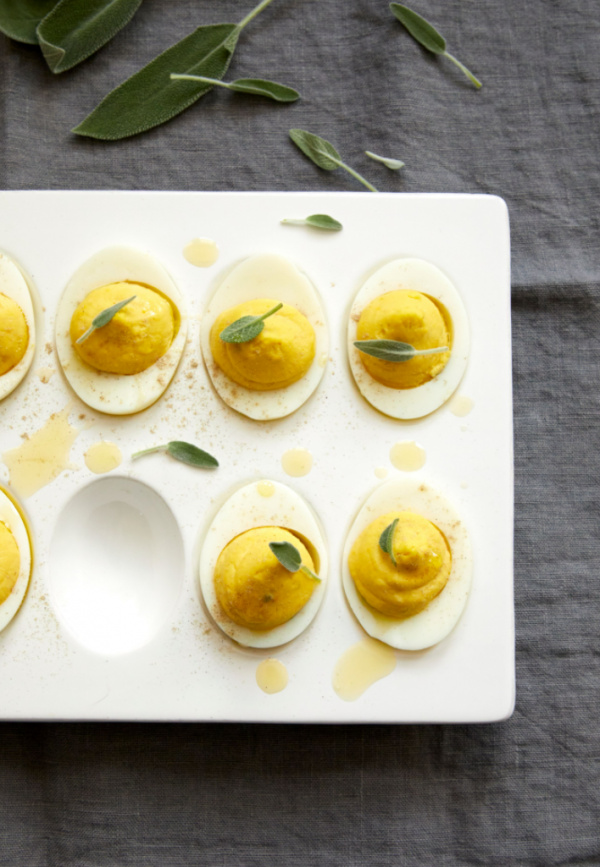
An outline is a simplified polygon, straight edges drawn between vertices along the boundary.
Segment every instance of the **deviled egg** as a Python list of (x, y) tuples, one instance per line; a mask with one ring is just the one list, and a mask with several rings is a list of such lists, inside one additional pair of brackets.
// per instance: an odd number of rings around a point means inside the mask
[(0, 488), (0, 632), (4, 629), (13, 618), (19, 609), (28, 589), (32, 567), (32, 552), (29, 535), (23, 517), (13, 501), (4, 490)]
[[(324, 598), (328, 569), (327, 548), (318, 522), (304, 499), (290, 488), (278, 482), (262, 481), (246, 485), (234, 493), (220, 509), (207, 530), (200, 555), (199, 572), (200, 587), (206, 607), (213, 620), (222, 631), (241, 645), (258, 648), (270, 648), (289, 642), (306, 629), (315, 616)], [(300, 568), (290, 571), (283, 566), (270, 547), (270, 543), (286, 543), (294, 547), (299, 557)]]
[[(325, 366), (318, 361), (327, 357), (329, 343), (324, 311), (316, 290), (307, 276), (288, 260), (278, 255), (266, 254), (250, 257), (234, 267), (220, 284), (209, 302), (201, 323), (201, 344), (204, 360), (215, 389), (226, 404), (249, 418), (260, 420), (281, 418), (295, 411), (313, 394), (322, 379)], [(226, 342), (224, 330), (244, 317), (263, 317), (264, 327), (258, 335), (243, 342)]]
[[(136, 413), (154, 403), (167, 388), (177, 369), (186, 340), (187, 324), (181, 293), (164, 267), (151, 256), (141, 251), (125, 247), (112, 247), (95, 254), (80, 267), (69, 281), (60, 299), (56, 317), (56, 344), (58, 356), (67, 380), (81, 399), (93, 409), (116, 415)], [(105, 326), (93, 328), (92, 321), (104, 311), (126, 301)]]
[[(468, 319), (463, 303), (454, 285), (435, 265), (420, 259), (404, 258), (387, 263), (370, 276), (356, 295), (351, 308), (348, 327), (348, 351), (351, 370), (360, 392), (372, 406), (389, 416), (400, 419), (414, 419), (428, 415), (447, 401), (459, 385), (466, 368), (470, 343)], [(395, 341), (410, 345), (423, 354), (419, 354), (407, 361), (390, 361), (361, 352), (355, 344), (362, 341)]]
[(35, 348), (35, 325), (33, 305), (30, 291), (26, 280), (19, 268), (8, 256), (0, 253), (0, 400), (6, 397), (18, 386), (31, 366)]
[(344, 548), (342, 573), (344, 590), (351, 609), (367, 633), (397, 649), (420, 650), (438, 643), (452, 631), (464, 610), (470, 590), (472, 575), (472, 553), (466, 529), (456, 511), (446, 499), (423, 483), (403, 479), (390, 481), (376, 489), (367, 499), (353, 523)]

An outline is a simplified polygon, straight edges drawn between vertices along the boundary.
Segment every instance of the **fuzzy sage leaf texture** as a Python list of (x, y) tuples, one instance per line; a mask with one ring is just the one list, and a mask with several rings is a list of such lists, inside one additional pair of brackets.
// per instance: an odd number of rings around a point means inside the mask
[(299, 149), (320, 168), (327, 171), (342, 168), (373, 192), (377, 192), (376, 188), (356, 171), (342, 161), (340, 154), (330, 142), (311, 132), (297, 128), (289, 129), (290, 138)]
[(60, 73), (72, 68), (86, 59), (107, 43), (124, 27), (128, 24), (141, 5), (142, 0), (62, 0), (54, 8), (40, 23), (37, 29), (38, 40), (44, 56), (49, 67), (54, 73)]
[(289, 542), (280, 541), (269, 543), (269, 547), (281, 565), (288, 571), (294, 573), (300, 570), (310, 576), (313, 580), (317, 581), (321, 580), (315, 573), (306, 566), (302, 565), (301, 559), (301, 555), (297, 548)]
[(201, 26), (165, 51), (107, 95), (91, 113), (72, 131), (76, 134), (102, 140), (117, 140), (136, 135), (167, 122), (189, 107), (214, 86), (204, 81), (190, 80), (184, 81), (170, 79), (173, 72), (221, 80), (228, 69), (240, 35), (244, 27), (273, 0), (263, 0), (238, 25), (229, 23)]
[(452, 62), (460, 69), (476, 88), (480, 88), (482, 84), (460, 61), (446, 50), (446, 39), (425, 19), (404, 5), (397, 3), (390, 3), (390, 9), (396, 18), (419, 44), (431, 53), (444, 56)]
[(172, 73), (170, 77), (174, 80), (192, 80), (206, 83), (236, 92), (261, 96), (285, 103), (293, 102), (300, 98), (300, 94), (294, 89), (276, 82), (260, 79), (240, 79), (230, 82), (226, 82), (201, 76)]
[(264, 320), (271, 316), (284, 306), (281, 302), (260, 316), (252, 315), (247, 315), (242, 317), (229, 325), (220, 333), (219, 337), (223, 342), (239, 344), (248, 342), (258, 336), (264, 328)]
[(328, 215), (320, 214), (315, 214), (302, 219), (297, 219), (287, 218), (280, 220), (283, 225), (295, 225), (306, 226), (317, 229), (328, 231), (340, 231), (343, 227), (341, 223)]
[(38, 45), (37, 28), (40, 23), (51, 11), (58, 4), (59, 0), (0, 0), (0, 31), (13, 40), (24, 43)]
[(413, 358), (419, 356), (427, 356), (450, 351), (448, 346), (419, 350), (410, 344), (399, 341), (383, 339), (378, 340), (369, 340), (355, 341), (354, 346), (360, 351), (380, 360), (396, 363), (401, 363), (409, 361)]
[(393, 537), (399, 520), (397, 517), (391, 524), (387, 526), (381, 534), (379, 540), (379, 546), (383, 552), (389, 555), (394, 565), (398, 565), (393, 550)]
[(92, 321), (90, 326), (76, 341), (77, 344), (81, 344), (96, 330), (103, 327), (113, 320), (115, 315), (138, 296), (134, 295), (126, 299), (114, 304), (100, 312)]
[(159, 452), (165, 452), (175, 459), (181, 462), (197, 468), (211, 469), (219, 466), (218, 460), (205, 451), (194, 445), (183, 441), (171, 441), (167, 443), (142, 450), (132, 454), (132, 460), (149, 454)]

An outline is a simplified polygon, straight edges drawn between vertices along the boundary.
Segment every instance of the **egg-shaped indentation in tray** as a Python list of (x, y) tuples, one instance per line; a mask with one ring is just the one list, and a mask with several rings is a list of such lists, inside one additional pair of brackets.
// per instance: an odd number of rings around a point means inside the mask
[(51, 603), (58, 618), (67, 631), (84, 647), (101, 655), (112, 656), (128, 653), (145, 645), (157, 635), (171, 615), (182, 589), (184, 574), (184, 552), (182, 536), (173, 513), (160, 495), (148, 486), (136, 480), (116, 476), (92, 482), (73, 496), (59, 516), (53, 534), (50, 550), (49, 590)]

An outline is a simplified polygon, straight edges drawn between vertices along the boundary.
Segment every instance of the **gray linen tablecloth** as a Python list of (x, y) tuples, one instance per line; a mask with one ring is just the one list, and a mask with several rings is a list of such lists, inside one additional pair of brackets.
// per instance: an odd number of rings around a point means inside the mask
[[(516, 501), (516, 615), (517, 705), (511, 721), (489, 726), (323, 727), (316, 726), (3, 724), (0, 728), (0, 866), (256, 864), (351, 865), (600, 864), (600, 689), (598, 540), (600, 441), (598, 425), (600, 265), (598, 246), (600, 175), (598, 167), (600, 31), (597, 0), (445, 0), (419, 0), (417, 9), (443, 31), (451, 49), (485, 84), (477, 93), (450, 63), (424, 53), (391, 17), (385, 0), (277, 0), (244, 31), (230, 77), (261, 76), (297, 86), (304, 98), (290, 108), (218, 91), (169, 124), (139, 138), (110, 145), (76, 138), (68, 132), (110, 88), (199, 24), (241, 19), (253, 4), (239, 0), (146, 0), (132, 23), (95, 57), (64, 76), (53, 77), (35, 50), (0, 37), (0, 187), (8, 189), (355, 190), (355, 181), (340, 172), (324, 174), (294, 150), (286, 135), (292, 125), (314, 130), (333, 141), (348, 161), (390, 191), (487, 192), (506, 198), (512, 222)], [(406, 170), (394, 175), (361, 156), (365, 148), (406, 160)]]

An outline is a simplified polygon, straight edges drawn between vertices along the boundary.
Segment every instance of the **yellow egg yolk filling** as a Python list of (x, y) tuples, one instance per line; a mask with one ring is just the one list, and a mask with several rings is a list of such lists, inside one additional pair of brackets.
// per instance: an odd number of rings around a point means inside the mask
[(29, 331), (25, 316), (21, 308), (12, 298), (0, 293), (0, 376), (4, 375), (18, 364), (25, 354), (29, 341)]
[(20, 552), (16, 541), (10, 529), (2, 522), (0, 522), (0, 605), (3, 604), (10, 595), (18, 579), (20, 572)]
[[(367, 603), (381, 613), (394, 618), (404, 618), (412, 616), (423, 610), (444, 588), (450, 575), (452, 562), (451, 553), (445, 537), (435, 525), (420, 515), (406, 511), (402, 512), (391, 512), (376, 519), (359, 536), (352, 547), (349, 557), (349, 570), (357, 590)], [(390, 555), (382, 550), (379, 544), (380, 535), (397, 517), (399, 520), (393, 535), (392, 549), (397, 562), (394, 564)]]
[[(170, 301), (157, 291), (140, 284), (129, 282), (116, 282), (91, 291), (77, 307), (71, 319), (70, 336), (74, 348), (82, 360), (97, 370), (120, 375), (133, 375), (144, 371), (160, 359), (168, 350), (177, 332), (179, 316)], [(108, 324), (96, 330), (80, 344), (76, 342), (91, 325), (94, 318), (104, 310), (134, 295), (135, 299), (119, 310)]]
[(306, 317), (295, 308), (287, 304), (264, 321), (264, 328), (258, 336), (244, 343), (235, 344), (222, 341), (219, 336), (225, 328), (242, 317), (250, 315), (262, 315), (280, 303), (272, 299), (255, 299), (241, 304), (220, 314), (213, 325), (210, 334), (210, 347), (215, 362), (224, 373), (237, 384), (254, 391), (268, 391), (287, 387), (302, 378), (309, 369), (315, 354), (315, 334), (312, 326)]
[(314, 560), (306, 547), (294, 534), (280, 527), (261, 527), (246, 531), (235, 538), (221, 551), (215, 568), (214, 582), (217, 598), (221, 607), (230, 619), (239, 625), (254, 630), (268, 630), (288, 622), (303, 608), (310, 598), (317, 583), (303, 571), (290, 572), (281, 565), (269, 547), (269, 542), (288, 541), (300, 552), (303, 565), (315, 572)]
[[(410, 344), (417, 349), (427, 349), (452, 345), (452, 324), (446, 311), (425, 294), (411, 290), (396, 290), (376, 297), (362, 312), (357, 327), (357, 340), (376, 340), (381, 339), (398, 341)], [(386, 361), (361, 353), (361, 361), (371, 376), (385, 386), (397, 389), (415, 388), (431, 380), (441, 372), (450, 358), (450, 352), (427, 356), (415, 357), (408, 361), (399, 363)]]

